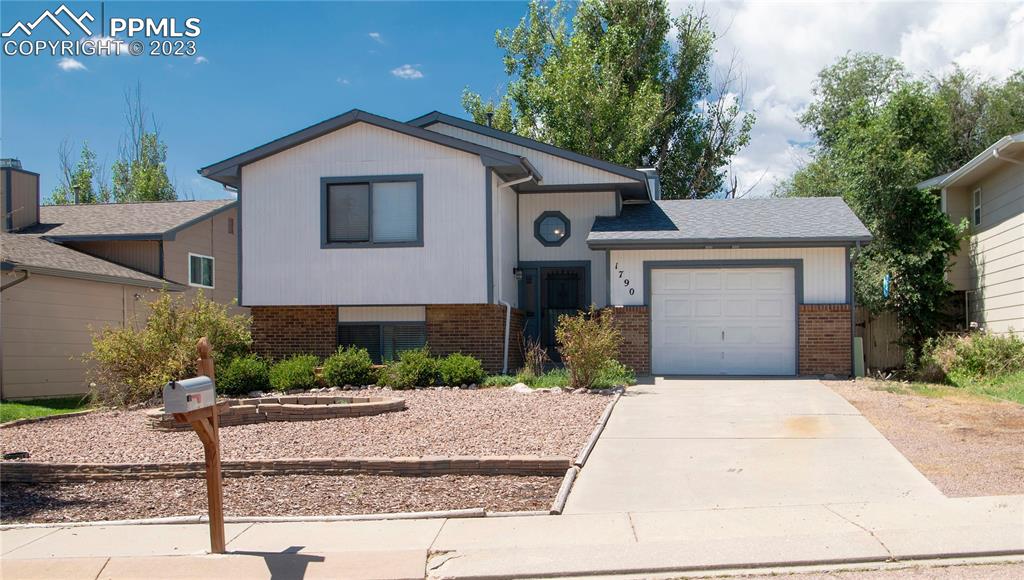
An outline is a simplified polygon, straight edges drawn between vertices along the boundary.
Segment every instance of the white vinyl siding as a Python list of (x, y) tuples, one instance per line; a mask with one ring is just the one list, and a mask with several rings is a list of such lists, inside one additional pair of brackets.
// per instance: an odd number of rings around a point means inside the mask
[[(391, 305), (485, 303), (487, 299), (485, 211), (486, 171), (479, 156), (364, 123), (358, 123), (242, 167), (241, 213), (243, 297), (246, 305)], [(423, 175), (423, 246), (354, 248), (343, 250), (321, 248), (321, 178), (336, 176)]]
[[(519, 261), (591, 261), (591, 300), (599, 307), (608, 304), (606, 293), (606, 256), (604, 251), (594, 251), (587, 246), (586, 239), (597, 216), (614, 216), (616, 208), (615, 192), (589, 192), (577, 193), (525, 194), (519, 196)], [(546, 211), (559, 211), (569, 219), (571, 234), (561, 246), (544, 246), (534, 235), (534, 222)]]
[(611, 305), (644, 305), (644, 261), (735, 260), (788, 260), (799, 259), (803, 261), (803, 302), (809, 304), (835, 304), (847, 302), (847, 276), (845, 248), (763, 248), (662, 250), (615, 250), (611, 252)]
[(494, 259), (493, 272), (495, 289), (493, 293), (495, 301), (505, 301), (514, 305), (518, 304), (518, 282), (514, 276), (513, 270), (517, 266), (519, 253), (517, 241), (517, 210), (519, 203), (519, 196), (513, 189), (500, 187), (503, 182), (498, 176), (492, 174), (492, 187), (493, 243)]
[(556, 184), (613, 183), (636, 181), (624, 176), (533, 149), (442, 123), (436, 123), (426, 127), (427, 129), (519, 156), (525, 156), (543, 175), (545, 185)]
[(425, 306), (375, 306), (367, 307), (350, 306), (338, 308), (338, 322), (369, 322), (380, 321), (403, 322), (425, 322)]

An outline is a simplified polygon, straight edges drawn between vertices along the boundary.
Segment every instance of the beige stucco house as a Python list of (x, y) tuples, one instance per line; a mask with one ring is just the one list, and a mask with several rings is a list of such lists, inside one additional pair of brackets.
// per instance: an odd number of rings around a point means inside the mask
[(0, 256), (2, 260), (0, 318), (0, 397), (8, 399), (70, 395), (89, 391), (81, 356), (91, 348), (91, 333), (106, 326), (124, 326), (145, 318), (147, 301), (161, 288), (190, 295), (202, 290), (208, 297), (229, 304), (237, 297), (236, 204), (231, 200), (61, 206), (39, 206), (39, 175), (23, 170), (15, 160), (4, 160), (0, 167), (0, 197), (3, 201), (3, 231), (0, 235)]
[(996, 334), (1024, 333), (1024, 131), (1001, 139), (957, 170), (919, 184), (920, 189), (940, 189), (942, 208), (955, 223), (966, 219), (969, 225), (969, 234), (962, 244), (948, 277), (955, 291), (962, 293), (965, 305), (965, 326), (973, 325)]

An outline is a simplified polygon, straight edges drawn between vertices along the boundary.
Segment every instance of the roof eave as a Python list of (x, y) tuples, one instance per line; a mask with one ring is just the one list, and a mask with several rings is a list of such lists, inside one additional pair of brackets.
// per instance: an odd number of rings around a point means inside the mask
[(183, 291), (187, 288), (183, 285), (155, 278), (151, 281), (125, 277), (90, 273), (71, 270), (4, 261), (1, 268), (6, 271), (26, 271), (34, 274), (85, 280), (90, 281), (136, 286), (157, 289), (165, 289), (169, 291)]
[(1024, 142), (1024, 132), (1005, 136), (997, 141), (959, 168), (949, 173), (931, 178), (916, 184), (917, 188), (922, 190), (943, 188), (953, 185), (961, 179), (967, 177), (986, 161), (990, 160), (998, 153), (1010, 145)]
[(587, 240), (588, 247), (593, 250), (638, 249), (675, 249), (742, 248), (799, 247), (850, 247), (868, 243), (873, 239), (869, 236), (845, 237), (792, 238), (754, 238), (732, 239), (719, 238), (675, 240), (647, 239), (629, 239), (611, 240), (607, 239)]

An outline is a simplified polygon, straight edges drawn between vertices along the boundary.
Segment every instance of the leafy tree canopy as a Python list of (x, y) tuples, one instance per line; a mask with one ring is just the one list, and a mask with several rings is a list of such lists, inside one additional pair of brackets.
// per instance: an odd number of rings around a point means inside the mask
[[(511, 79), (505, 94), (492, 101), (466, 89), (462, 104), (477, 123), (486, 123), (490, 113), (493, 126), (590, 156), (632, 167), (645, 166), (657, 168), (666, 198), (705, 197), (720, 193), (735, 194), (735, 183), (727, 183), (726, 172), (730, 159), (748, 142), (755, 115), (741, 112), (741, 100), (731, 86), (738, 80), (732, 69), (717, 86), (712, 80), (715, 35), (706, 14), (690, 8), (673, 20), (664, 0), (585, 0), (579, 4), (569, 26), (566, 4), (549, 4), (533, 0), (517, 27), (496, 32), (496, 44), (505, 51), (504, 67)], [(671, 29), (675, 29), (675, 44), (666, 42)]]

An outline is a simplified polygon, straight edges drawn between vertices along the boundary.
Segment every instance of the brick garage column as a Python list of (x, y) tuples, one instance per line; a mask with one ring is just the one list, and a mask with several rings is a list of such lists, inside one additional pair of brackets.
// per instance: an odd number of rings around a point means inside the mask
[[(426, 305), (427, 342), (433, 354), (443, 356), (457, 351), (481, 359), (485, 370), (491, 373), (501, 372), (502, 368), (506, 310), (504, 306), (492, 304), (454, 304), (450, 305)], [(515, 373), (523, 364), (522, 347), (523, 312), (513, 308), (510, 327), (509, 356), (509, 373)]]
[(852, 374), (851, 308), (846, 304), (804, 304), (799, 307), (799, 375), (814, 375), (829, 374), (847, 376)]
[(252, 318), (252, 333), (255, 351), (262, 356), (272, 359), (279, 359), (295, 354), (312, 354), (322, 357), (328, 356), (336, 350), (338, 309), (334, 306), (253, 306), (250, 310)]
[(649, 310), (647, 306), (625, 306), (604, 309), (604, 311), (612, 314), (615, 327), (620, 331), (622, 338), (619, 361), (632, 369), (639, 376), (646, 376), (651, 374), (650, 359), (650, 337)]

